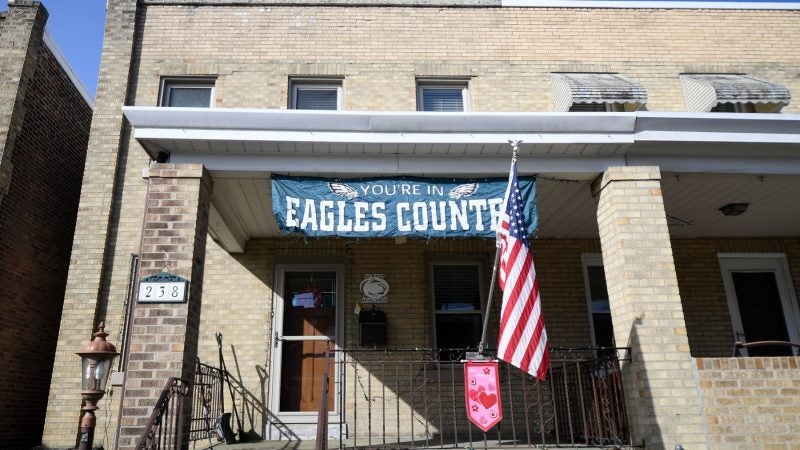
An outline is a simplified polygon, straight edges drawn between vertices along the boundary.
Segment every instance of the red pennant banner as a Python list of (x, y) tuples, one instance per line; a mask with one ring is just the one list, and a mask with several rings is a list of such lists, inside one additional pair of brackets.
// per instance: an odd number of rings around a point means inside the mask
[(494, 362), (477, 362), (467, 361), (464, 366), (465, 379), (464, 383), (467, 414), (468, 419), (485, 432), (502, 420), (502, 409), (499, 388), (499, 381), (498, 364)]

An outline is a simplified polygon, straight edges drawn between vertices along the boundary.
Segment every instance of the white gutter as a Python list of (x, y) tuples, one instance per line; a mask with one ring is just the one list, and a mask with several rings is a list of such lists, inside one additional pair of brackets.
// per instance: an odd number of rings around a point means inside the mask
[(144, 140), (266, 141), (401, 144), (417, 143), (482, 144), (504, 143), (509, 139), (523, 139), (526, 143), (559, 144), (579, 143), (618, 144), (686, 142), (705, 143), (733, 142), (775, 144), (800, 144), (800, 114), (745, 114), (654, 112), (608, 113), (560, 113), (550, 112), (528, 113), (479, 113), (368, 112), (235, 109), (134, 107), (126, 106), (122, 111), (135, 129), (135, 138)]
[(748, 10), (800, 10), (800, 2), (769, 2), (727, 1), (627, 1), (601, 0), (501, 0), (501, 6), (506, 7), (551, 8), (613, 8), (636, 9), (725, 9)]
[(133, 107), (125, 106), (122, 111), (135, 128), (198, 130), (245, 130), (252, 131), (382, 133), (413, 134), (461, 133), (474, 134), (545, 133), (577, 133), (628, 134), (634, 131), (636, 113), (526, 113), (522, 112), (504, 113), (485, 113), (475, 112), (453, 113), (436, 113), (409, 111), (387, 112), (316, 111), (253, 109)]

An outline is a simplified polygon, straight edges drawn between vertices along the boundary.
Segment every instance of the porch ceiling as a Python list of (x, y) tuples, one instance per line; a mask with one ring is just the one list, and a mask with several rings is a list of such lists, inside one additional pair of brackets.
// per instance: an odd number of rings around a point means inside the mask
[[(590, 182), (610, 165), (658, 165), (662, 172), (662, 190), (673, 237), (797, 237), (800, 223), (800, 115), (652, 113), (481, 113), (444, 114), (363, 112), (365, 113), (124, 107), (125, 115), (134, 127), (134, 136), (153, 157), (165, 151), (175, 163), (203, 163), (212, 174), (215, 182), (210, 233), (230, 251), (241, 251), (250, 238), (279, 236), (272, 210), (269, 177), (273, 173), (335, 177), (386, 176), (506, 176), (511, 152), (507, 139), (523, 139), (519, 168), (521, 174), (538, 174), (539, 237), (597, 237), (596, 203), (591, 194)], [(747, 212), (739, 216), (724, 216), (718, 209), (728, 203), (750, 203)]]

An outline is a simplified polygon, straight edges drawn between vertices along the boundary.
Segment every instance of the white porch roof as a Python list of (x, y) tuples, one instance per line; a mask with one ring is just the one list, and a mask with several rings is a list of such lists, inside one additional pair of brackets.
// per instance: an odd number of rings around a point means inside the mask
[[(124, 114), (134, 128), (134, 136), (154, 159), (161, 152), (169, 153), (171, 163), (203, 163), (215, 178), (211, 233), (231, 251), (241, 250), (249, 238), (279, 235), (271, 210), (269, 177), (271, 173), (338, 177), (381, 176), (506, 176), (510, 159), (509, 139), (521, 139), (519, 173), (539, 174), (540, 237), (570, 237), (597, 236), (595, 204), (589, 184), (606, 167), (618, 165), (658, 165), (665, 176), (662, 185), (673, 236), (710, 236), (797, 236), (800, 225), (800, 204), (796, 193), (800, 187), (800, 115), (637, 112), (625, 113), (479, 113), (368, 112), (124, 107)], [(717, 208), (729, 202), (750, 202), (749, 212), (735, 218), (722, 216)]]

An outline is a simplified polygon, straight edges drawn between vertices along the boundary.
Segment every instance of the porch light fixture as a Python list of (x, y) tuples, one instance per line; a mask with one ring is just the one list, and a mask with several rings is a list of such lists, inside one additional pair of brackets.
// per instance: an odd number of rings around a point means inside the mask
[(729, 203), (719, 208), (719, 211), (723, 213), (726, 216), (737, 216), (743, 214), (747, 209), (749, 205), (748, 203)]
[(80, 438), (77, 450), (91, 450), (96, 422), (94, 411), (98, 409), (97, 403), (103, 396), (105, 392), (105, 387), (110, 373), (111, 363), (115, 356), (119, 355), (115, 346), (104, 339), (109, 335), (104, 331), (105, 325), (103, 321), (99, 323), (98, 332), (94, 333), (92, 341), (88, 343), (76, 354), (80, 356), (82, 361), (82, 368), (81, 377), (82, 381), (81, 394), (84, 404), (82, 408), (83, 413), (80, 424)]

